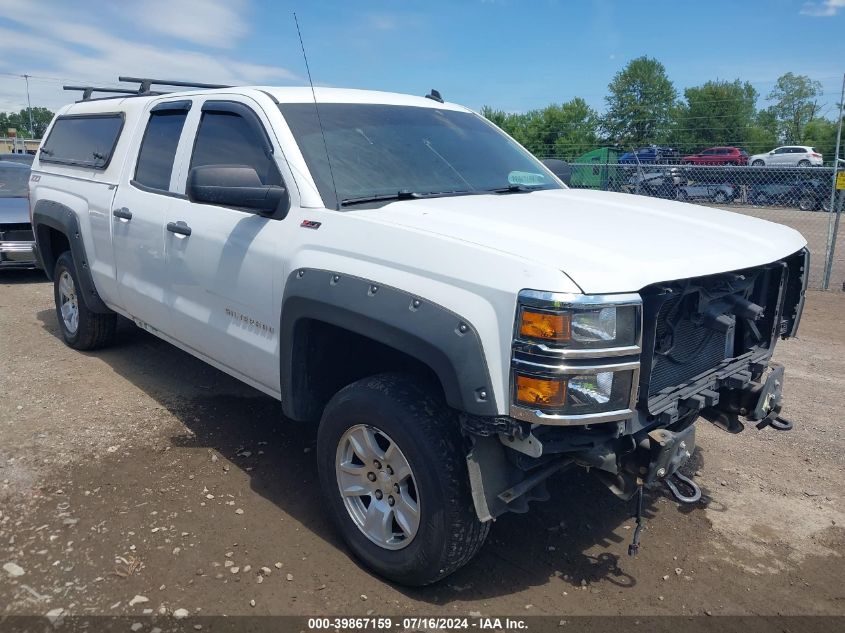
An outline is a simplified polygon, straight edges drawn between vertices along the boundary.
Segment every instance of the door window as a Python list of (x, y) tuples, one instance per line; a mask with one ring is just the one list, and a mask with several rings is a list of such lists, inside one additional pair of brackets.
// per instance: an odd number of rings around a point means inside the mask
[(178, 144), (188, 112), (184, 109), (167, 109), (151, 112), (141, 145), (137, 162), (134, 181), (147, 187), (168, 192)]
[(196, 139), (190, 168), (213, 165), (247, 166), (255, 169), (263, 185), (283, 185), (281, 176), (273, 159), (265, 150), (267, 143), (266, 139), (260, 137), (257, 127), (249, 123), (239, 113), (210, 111), (203, 112)]

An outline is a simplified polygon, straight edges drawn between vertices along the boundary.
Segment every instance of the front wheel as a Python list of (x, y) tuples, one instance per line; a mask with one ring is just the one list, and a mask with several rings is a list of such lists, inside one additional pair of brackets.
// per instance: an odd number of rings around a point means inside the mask
[(54, 270), (54, 296), (58, 323), (64, 340), (68, 346), (80, 350), (91, 350), (105, 346), (113, 340), (116, 328), (116, 314), (112, 313), (103, 314), (91, 311), (80, 294), (81, 291), (74, 261), (70, 251), (66, 251), (58, 257)]
[(383, 374), (360, 380), (344, 388), (333, 397), (325, 409), (318, 432), (318, 466), (323, 497), (342, 536), (354, 554), (376, 573), (401, 584), (418, 586), (433, 583), (452, 573), (471, 559), (485, 540), (490, 524), (478, 521), (473, 505), (458, 420), (448, 407), (410, 379), (395, 374)]
[(809, 194), (804, 194), (799, 197), (798, 204), (799, 209), (803, 211), (812, 211), (816, 209), (817, 205), (817, 201), (815, 197)]
[(752, 162), (752, 166), (764, 166), (765, 164), (763, 160), (757, 159)]
[(714, 198), (713, 197), (714, 202), (721, 204), (726, 203), (728, 200), (727, 194), (723, 191), (720, 190), (715, 193)]

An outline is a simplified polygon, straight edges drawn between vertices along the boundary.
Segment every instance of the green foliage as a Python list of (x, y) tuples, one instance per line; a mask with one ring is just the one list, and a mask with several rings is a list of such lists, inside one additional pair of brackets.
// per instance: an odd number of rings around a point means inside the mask
[(552, 105), (523, 114), (511, 114), (496, 110), (486, 106), (481, 111), (482, 115), (508, 133), (535, 155), (545, 158), (551, 157), (569, 159), (576, 157), (593, 148), (598, 141), (597, 133), (599, 118), (596, 112), (581, 98), (576, 98), (565, 103)]
[[(808, 122), (805, 127), (802, 144), (815, 147), (823, 156), (825, 161), (831, 161), (835, 158), (836, 144), (836, 140), (838, 129), (837, 123), (828, 119), (816, 118)], [(840, 156), (843, 152), (843, 148), (840, 146)]]
[(33, 130), (30, 130), (30, 121), (28, 109), (23, 109), (18, 112), (8, 112), (4, 113), (0, 112), (0, 136), (6, 136), (8, 128), (13, 128), (17, 130), (17, 134), (19, 138), (41, 138), (45, 132), (55, 113), (44, 107), (33, 107), (32, 112)]
[(605, 98), (608, 108), (603, 120), (603, 128), (611, 139), (625, 146), (638, 146), (646, 144), (663, 142), (668, 136), (677, 94), (676, 90), (667, 75), (664, 65), (655, 59), (644, 56), (633, 60), (621, 71), (616, 74), (608, 86), (609, 94)]
[(767, 98), (776, 102), (772, 108), (774, 113), (778, 120), (781, 137), (785, 144), (801, 143), (804, 136), (805, 128), (809, 122), (816, 118), (819, 108), (816, 98), (822, 94), (822, 87), (820, 83), (802, 75), (796, 75), (789, 72), (778, 78), (774, 88)]
[(671, 143), (686, 154), (716, 145), (727, 145), (746, 147), (749, 143), (752, 128), (756, 118), (757, 91), (747, 82), (742, 82), (738, 79), (732, 82), (724, 81), (709, 81), (700, 86), (687, 88), (684, 92), (686, 102), (679, 105), (673, 112), (674, 123)]

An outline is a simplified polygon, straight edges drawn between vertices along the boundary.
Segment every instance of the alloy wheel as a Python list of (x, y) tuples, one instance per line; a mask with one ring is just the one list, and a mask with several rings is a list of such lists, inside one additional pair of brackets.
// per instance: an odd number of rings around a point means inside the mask
[(78, 299), (73, 278), (67, 270), (64, 270), (60, 276), (58, 284), (60, 299), (60, 311), (64, 325), (67, 330), (71, 335), (76, 333), (79, 325), (79, 312)]
[(420, 505), (415, 478), (408, 461), (394, 440), (382, 431), (372, 426), (360, 424), (349, 428), (340, 439), (336, 453), (335, 466), (337, 484), (345, 507), (352, 521), (365, 536), (374, 543), (386, 549), (399, 550), (409, 545), (416, 535), (420, 526)]

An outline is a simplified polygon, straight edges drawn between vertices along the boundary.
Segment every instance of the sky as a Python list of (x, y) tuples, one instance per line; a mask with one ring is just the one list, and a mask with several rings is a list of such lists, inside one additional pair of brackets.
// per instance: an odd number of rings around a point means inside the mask
[(760, 92), (762, 106), (777, 77), (788, 71), (809, 76), (823, 83), (822, 114), (834, 118), (845, 71), (845, 0), (711, 0), (694, 2), (654, 0), (219, 0), (0, 0), (0, 112), (26, 108), (26, 86), (21, 74), (28, 74), (32, 105), (55, 109), (75, 98), (60, 88), (64, 82), (115, 86), (119, 75), (225, 83), (273, 85), (307, 85), (308, 80), (292, 13), (297, 13), (314, 84), (423, 94), (436, 87), (446, 99), (479, 110), (484, 104), (509, 112), (522, 112), (581, 96), (602, 112), (608, 82), (632, 59), (646, 54), (661, 60), (679, 92), (712, 79), (746, 79)]

